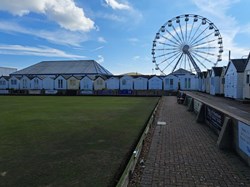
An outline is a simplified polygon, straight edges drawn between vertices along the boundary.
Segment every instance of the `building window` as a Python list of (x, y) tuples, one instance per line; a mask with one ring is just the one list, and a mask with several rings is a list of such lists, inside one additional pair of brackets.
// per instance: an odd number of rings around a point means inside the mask
[(23, 79), (23, 88), (27, 88), (27, 80), (25, 79)]
[(11, 85), (16, 85), (17, 84), (17, 80), (11, 80)]
[(173, 86), (173, 79), (170, 79), (170, 86)]
[(122, 81), (122, 85), (126, 85), (126, 80), (124, 78)]
[(75, 86), (76, 84), (76, 80), (70, 80), (70, 84), (71, 86)]
[(248, 83), (249, 85), (250, 81), (250, 75), (248, 74), (246, 78), (246, 83)]
[(0, 84), (1, 86), (6, 85), (6, 82), (4, 80), (0, 80)]
[(223, 76), (222, 80), (222, 84), (225, 84), (225, 78)]
[(38, 89), (39, 82), (38, 79), (34, 79), (34, 88), (37, 89)]
[(103, 80), (102, 79), (98, 79), (97, 81), (97, 85), (102, 85), (103, 84)]
[(58, 88), (63, 88), (63, 80), (62, 79), (58, 79)]

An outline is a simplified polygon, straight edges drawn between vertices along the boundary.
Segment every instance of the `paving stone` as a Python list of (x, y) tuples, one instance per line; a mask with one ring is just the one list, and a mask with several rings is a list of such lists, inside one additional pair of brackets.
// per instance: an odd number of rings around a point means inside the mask
[(196, 123), (196, 117), (194, 114), (187, 111), (187, 107), (176, 103), (176, 97), (167, 96), (162, 98), (162, 103), (160, 106), (158, 115), (156, 121), (161, 121), (166, 122), (167, 125), (156, 125), (149, 151), (148, 156), (145, 162), (145, 167), (141, 177), (140, 186), (250, 186), (250, 168), (233, 152), (219, 150), (216, 145), (217, 136), (207, 125)]

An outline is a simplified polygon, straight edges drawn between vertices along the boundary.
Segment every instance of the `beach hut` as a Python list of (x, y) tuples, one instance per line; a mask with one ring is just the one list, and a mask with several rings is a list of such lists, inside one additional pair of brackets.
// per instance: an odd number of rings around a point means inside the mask
[(42, 85), (42, 89), (47, 90), (54, 90), (55, 86), (54, 87), (55, 82), (54, 77), (50, 76), (47, 76), (42, 79), (43, 83)]
[(207, 70), (206, 79), (206, 91), (205, 92), (210, 94), (210, 88), (211, 80), (212, 70), (210, 69)]
[(79, 90), (80, 88), (80, 81), (81, 77), (77, 76), (79, 77), (75, 76), (72, 76), (68, 78), (67, 81), (67, 90)]
[(178, 89), (178, 77), (174, 75), (170, 74), (166, 76), (163, 78), (163, 86), (164, 90), (166, 90), (177, 91)]
[(1, 76), (0, 79), (0, 90), (5, 90), (9, 88), (9, 82), (8, 82), (10, 77), (8, 76)]
[(244, 74), (247, 63), (247, 59), (232, 59), (230, 60), (225, 73), (225, 84), (224, 89), (225, 87), (225, 94), (224, 92), (225, 97), (227, 97), (237, 99), (242, 99), (243, 97), (243, 90)]
[(221, 88), (220, 88), (222, 85), (222, 77), (223, 67), (212, 67), (210, 82), (210, 94), (213, 95), (219, 95), (224, 93), (221, 93)]
[(178, 87), (182, 90), (195, 90), (196, 85), (195, 81), (196, 82), (195, 74), (194, 74), (191, 72), (181, 68), (177, 70), (176, 71), (171, 73), (171, 74), (176, 76), (177, 78), (178, 76)]
[(60, 75), (56, 77), (54, 81), (55, 90), (66, 90), (67, 88), (67, 81), (68, 75), (67, 77), (62, 75)]
[(80, 89), (83, 91), (92, 91), (93, 89), (93, 78), (89, 76), (84, 76), (80, 81)]
[(120, 80), (120, 90), (133, 90), (133, 77), (129, 76), (130, 75), (125, 75), (121, 77)]
[(148, 89), (151, 90), (162, 90), (163, 82), (163, 80), (159, 77), (155, 75), (154, 77), (153, 75), (153, 77), (149, 79), (148, 84)]
[(25, 75), (23, 75), (20, 80), (20, 89), (23, 90), (27, 90), (31, 88), (31, 82), (30, 78)]
[(140, 76), (141, 77), (134, 78), (134, 90), (147, 90), (148, 88), (148, 78), (147, 78)]
[(43, 87), (43, 82), (42, 77), (38, 76), (31, 78), (30, 83), (31, 86), (30, 89), (37, 90), (41, 90)]
[(9, 89), (11, 89), (18, 90), (20, 87), (20, 79), (15, 76), (11, 76), (9, 79)]
[(106, 84), (106, 88), (109, 90), (119, 90), (119, 88), (120, 82), (119, 77), (111, 76), (113, 77), (111, 77), (106, 80), (105, 79)]
[(249, 60), (250, 55), (250, 53), (247, 60), (247, 64), (244, 72), (243, 89), (243, 99), (250, 99), (250, 58)]
[(202, 83), (203, 79), (203, 73), (202, 72), (198, 72), (196, 76), (197, 80), (197, 89), (198, 91), (202, 91), (202, 87), (203, 81)]
[(105, 78), (101, 76), (98, 76), (94, 81), (93, 85), (94, 83), (94, 90), (102, 90), (106, 89)]

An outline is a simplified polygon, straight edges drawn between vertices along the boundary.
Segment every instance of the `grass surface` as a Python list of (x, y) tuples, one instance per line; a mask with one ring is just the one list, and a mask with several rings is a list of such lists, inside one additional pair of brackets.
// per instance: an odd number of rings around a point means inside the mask
[(115, 173), (118, 171), (138, 137), (145, 123), (159, 98), (117, 97), (63, 97), (23, 96), (0, 96), (1, 107), (0, 114), (0, 186), (90, 186), (106, 186), (110, 184), (114, 178)]

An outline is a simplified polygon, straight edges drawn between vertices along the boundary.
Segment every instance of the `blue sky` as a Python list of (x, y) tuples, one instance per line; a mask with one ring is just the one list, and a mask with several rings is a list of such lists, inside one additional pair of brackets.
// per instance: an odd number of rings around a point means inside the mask
[(197, 14), (209, 19), (218, 27), (223, 38), (223, 44), (224, 48), (223, 59), (218, 65), (226, 65), (228, 58), (228, 51), (231, 50), (232, 54), (232, 58), (240, 58), (250, 52), (250, 17), (248, 11), (250, 4), (250, 0), (174, 0), (176, 1), (165, 0), (74, 0), (0, 0), (0, 67), (14, 67), (21, 69), (41, 61), (52, 60), (69, 60), (94, 59), (114, 74), (118, 74), (130, 72), (137, 72), (146, 74), (159, 73), (155, 70), (152, 61), (151, 49), (155, 34), (164, 23), (176, 16), (186, 14)]

